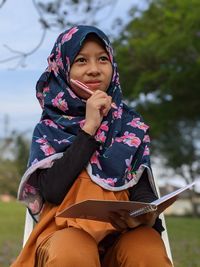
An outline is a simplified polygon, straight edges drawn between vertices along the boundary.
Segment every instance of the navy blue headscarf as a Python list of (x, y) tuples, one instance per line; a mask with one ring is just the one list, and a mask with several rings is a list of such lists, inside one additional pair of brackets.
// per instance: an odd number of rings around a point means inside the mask
[(40, 196), (36, 189), (28, 184), (28, 179), (33, 172), (38, 168), (47, 168), (51, 167), (54, 161), (62, 156), (63, 152), (70, 146), (75, 139), (81, 127), (84, 126), (86, 105), (84, 101), (73, 92), (69, 82), (69, 78), (70, 68), (75, 58), (79, 52), (88, 34), (92, 33), (98, 36), (102, 41), (109, 56), (113, 69), (113, 75), (107, 94), (111, 96), (113, 101), (116, 105), (117, 109), (111, 108), (107, 116), (104, 117), (95, 137), (101, 144), (98, 150), (95, 151), (88, 164), (87, 170), (92, 180), (99, 185), (108, 190), (119, 191), (131, 187), (137, 183), (145, 167), (150, 167), (149, 154), (149, 137), (147, 133), (148, 127), (137, 113), (127, 107), (122, 101), (122, 96), (117, 68), (117, 65), (114, 60), (112, 47), (106, 35), (96, 27), (80, 25), (72, 28), (60, 34), (56, 41), (48, 60), (48, 66), (45, 72), (41, 76), (36, 85), (36, 94), (41, 106), (43, 110), (40, 122), (36, 126), (34, 130), (28, 168), (22, 179), (18, 194), (19, 199), (26, 202), (31, 210), (35, 213), (40, 209)]

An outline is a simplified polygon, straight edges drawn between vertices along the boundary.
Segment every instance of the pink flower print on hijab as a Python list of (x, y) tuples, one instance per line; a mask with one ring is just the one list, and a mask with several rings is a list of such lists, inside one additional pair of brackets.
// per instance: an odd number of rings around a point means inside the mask
[(42, 109), (44, 109), (44, 99), (46, 95), (47, 91), (48, 93), (50, 89), (48, 88), (50, 87), (46, 87), (43, 89), (43, 93), (39, 92), (36, 93), (36, 95)]
[(65, 143), (69, 143), (70, 141), (66, 139), (59, 140), (55, 139), (53, 140), (59, 144)]
[(105, 132), (103, 131), (98, 133), (97, 132), (96, 139), (96, 140), (102, 143), (104, 143), (106, 139)]
[(150, 155), (149, 147), (146, 145), (145, 148), (143, 155), (143, 156), (147, 156)]
[(70, 71), (70, 64), (71, 66), (70, 62), (70, 58), (67, 56), (66, 57), (67, 72), (67, 76)]
[(106, 139), (105, 131), (106, 133), (109, 129), (108, 125), (108, 121), (104, 121), (100, 126), (95, 137), (96, 140), (102, 143), (104, 143)]
[(28, 206), (31, 210), (33, 214), (35, 214), (39, 212), (40, 211), (41, 203), (41, 198), (37, 199), (37, 195), (38, 193), (35, 188), (27, 183), (25, 183), (24, 188), (24, 190), (22, 194), (23, 199), (27, 200), (28, 204)]
[(113, 84), (114, 82), (116, 86), (114, 90), (118, 90), (118, 88), (120, 92), (121, 90), (119, 78), (119, 74), (117, 70), (117, 65), (114, 61), (113, 63), (114, 69), (112, 80)]
[(49, 156), (55, 153), (56, 151), (54, 149), (48, 142), (45, 135), (43, 137), (38, 139), (37, 141), (36, 139), (36, 142), (41, 144), (40, 147), (40, 149), (44, 152), (45, 156)]
[(150, 143), (150, 139), (149, 135), (146, 134), (143, 139), (143, 142), (148, 143)]
[(117, 179), (115, 178), (109, 178), (105, 179), (102, 179), (103, 182), (113, 187), (114, 187), (117, 181)]
[(55, 55), (51, 54), (48, 58), (47, 60), (48, 62), (48, 66), (47, 71), (49, 72), (54, 71), (52, 72), (56, 75), (54, 76), (58, 76), (59, 68), (55, 60), (51, 60), (51, 58)]
[(80, 128), (84, 128), (83, 127), (85, 124), (85, 119), (84, 119), (79, 122)]
[(120, 107), (115, 111), (113, 113), (113, 118), (117, 119), (121, 119), (122, 115), (122, 110), (123, 112), (122, 107)]
[(37, 139), (36, 142), (42, 144), (46, 144), (44, 143), (48, 142), (46, 138), (48, 136), (44, 135), (43, 136), (43, 137)]
[(24, 198), (28, 197), (26, 196), (30, 194), (32, 195), (35, 195), (37, 193), (35, 188), (27, 183), (26, 182), (23, 193), (23, 198)]
[(101, 171), (102, 169), (102, 168), (99, 161), (98, 156), (99, 158), (99, 153), (97, 150), (93, 155), (90, 160), (90, 163), (93, 164), (97, 165), (97, 166)]
[(149, 126), (145, 124), (145, 123), (140, 121), (140, 118), (135, 118), (130, 122), (126, 124), (129, 125), (133, 127), (138, 128), (144, 131), (145, 132), (148, 130)]
[(125, 160), (126, 165), (127, 167), (125, 171), (126, 177), (127, 178), (130, 180), (136, 177), (134, 176), (136, 175), (134, 171), (133, 170), (132, 162), (133, 158), (132, 154), (130, 158)]
[(33, 202), (29, 202), (28, 206), (31, 211), (33, 214), (37, 214), (39, 211), (41, 206), (38, 200), (36, 198)]
[(109, 43), (108, 44), (107, 40), (104, 39), (105, 45), (106, 43), (106, 47), (109, 57), (109, 58), (112, 64), (113, 62), (113, 49)]
[(64, 111), (68, 110), (68, 106), (65, 100), (63, 99), (62, 98), (64, 94), (64, 92), (60, 92), (52, 101), (53, 106), (54, 106), (63, 111)]
[(60, 43), (56, 49), (57, 53), (56, 54), (56, 63), (59, 68), (63, 70), (64, 68), (62, 59), (61, 50), (61, 46)]
[(130, 173), (131, 169), (131, 165), (133, 157), (132, 154), (130, 158), (125, 160), (126, 165), (127, 167), (126, 171), (129, 171)]
[(61, 43), (63, 46), (63, 44), (71, 39), (74, 33), (75, 34), (78, 30), (78, 28), (77, 27), (73, 27), (70, 31), (63, 35)]
[(44, 152), (45, 156), (49, 156), (55, 153), (55, 151), (53, 147), (48, 143), (46, 143), (40, 146), (40, 147), (43, 152)]
[(105, 179), (101, 178), (99, 174), (98, 174), (95, 176), (106, 184), (111, 185), (109, 186), (115, 187), (115, 185), (117, 181), (117, 179), (115, 178), (109, 178)]
[(45, 125), (52, 127), (57, 129), (58, 127), (53, 121), (49, 119), (46, 119), (39, 122), (42, 123), (44, 122)]
[(43, 110), (44, 108), (44, 97), (42, 93), (38, 92), (37, 93), (36, 95), (40, 105)]
[(109, 129), (108, 125), (108, 121), (104, 121), (100, 126), (100, 128), (99, 129), (103, 131), (108, 131)]
[(128, 144), (127, 145), (132, 147), (133, 146), (137, 148), (140, 145), (141, 141), (136, 135), (137, 134), (131, 133), (130, 134), (127, 130), (124, 134), (125, 135), (115, 139), (117, 142), (123, 142), (124, 144)]

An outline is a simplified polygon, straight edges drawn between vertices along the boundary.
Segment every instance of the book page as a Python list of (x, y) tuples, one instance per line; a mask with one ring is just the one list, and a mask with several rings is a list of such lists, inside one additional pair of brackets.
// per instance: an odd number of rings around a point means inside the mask
[(196, 183), (194, 182), (192, 183), (174, 191), (166, 195), (165, 195), (158, 199), (152, 202), (151, 203), (151, 204), (155, 204), (157, 207), (158, 212), (159, 214), (164, 211), (164, 210), (175, 202), (178, 198), (181, 193), (190, 188)]

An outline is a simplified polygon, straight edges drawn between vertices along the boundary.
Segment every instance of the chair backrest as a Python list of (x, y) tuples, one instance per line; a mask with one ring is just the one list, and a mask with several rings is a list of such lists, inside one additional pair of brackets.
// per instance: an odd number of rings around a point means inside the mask
[(34, 225), (34, 221), (29, 212), (27, 208), (26, 210), (25, 221), (24, 233), (23, 238), (23, 247), (24, 247), (33, 229)]
[(163, 212), (159, 217), (161, 218), (162, 222), (162, 224), (165, 229), (162, 233), (162, 238), (164, 242), (166, 248), (167, 254), (172, 263), (173, 263), (172, 255), (168, 236), (167, 228), (164, 215)]
[[(164, 215), (165, 214), (161, 213), (160, 216), (159, 216), (162, 221), (162, 224), (165, 229), (162, 233), (162, 238), (164, 242), (166, 248), (167, 254), (172, 263), (173, 263), (172, 255), (168, 236), (167, 228)], [(154, 180), (157, 192), (159, 197), (160, 197), (160, 192), (158, 184), (155, 178), (154, 179)]]

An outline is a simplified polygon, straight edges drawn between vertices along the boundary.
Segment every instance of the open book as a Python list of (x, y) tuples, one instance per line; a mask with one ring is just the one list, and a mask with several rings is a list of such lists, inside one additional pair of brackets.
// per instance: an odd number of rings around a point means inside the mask
[(193, 186), (195, 182), (187, 185), (154, 201), (150, 203), (141, 202), (127, 201), (98, 200), (92, 199), (83, 201), (75, 204), (65, 209), (58, 214), (57, 217), (77, 218), (95, 220), (100, 221), (109, 222), (109, 216), (110, 212), (117, 212), (121, 210), (127, 210), (131, 216), (135, 217), (156, 210), (159, 214), (162, 212), (173, 203), (174, 203), (182, 192), (188, 189)]

